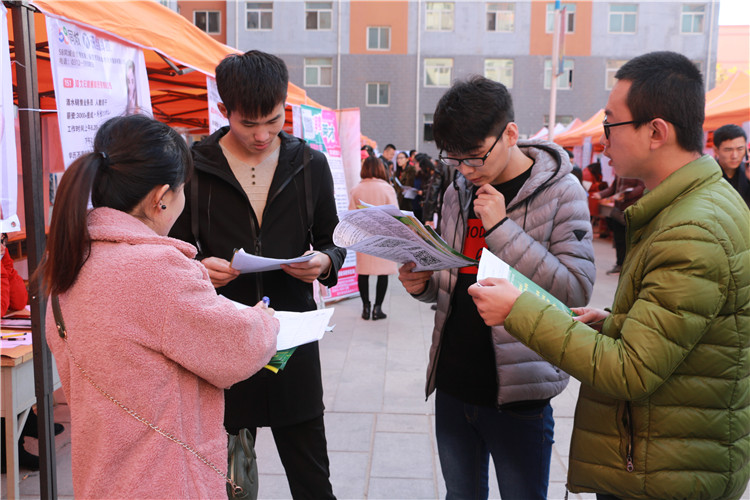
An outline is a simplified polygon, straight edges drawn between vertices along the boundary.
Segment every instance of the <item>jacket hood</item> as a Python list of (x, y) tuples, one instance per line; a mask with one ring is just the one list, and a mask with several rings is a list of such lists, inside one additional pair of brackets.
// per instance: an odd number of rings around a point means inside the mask
[(186, 242), (157, 234), (143, 222), (127, 213), (107, 207), (99, 207), (88, 212), (88, 228), (92, 241), (98, 241), (124, 243), (135, 245), (145, 244), (152, 245), (164, 245), (174, 247), (191, 259), (195, 257), (197, 251), (194, 246)]

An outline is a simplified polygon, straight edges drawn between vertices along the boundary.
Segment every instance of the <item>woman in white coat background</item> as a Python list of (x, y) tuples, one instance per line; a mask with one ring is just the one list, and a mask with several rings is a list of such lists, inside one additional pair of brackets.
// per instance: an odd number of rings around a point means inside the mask
[[(382, 310), (382, 306), (388, 286), (388, 275), (397, 273), (397, 263), (358, 252), (356, 256), (356, 270), (358, 274), (358, 285), (363, 306), (362, 318), (366, 320), (371, 318), (376, 320), (388, 317)], [(360, 174), (361, 182), (351, 190), (349, 207), (350, 211), (357, 208), (363, 202), (373, 205), (389, 205), (398, 206), (397, 196), (395, 190), (388, 181), (388, 175), (382, 162), (376, 157), (363, 154), (363, 160)], [(376, 294), (375, 302), (371, 312), (371, 304), (369, 296), (369, 275), (377, 275)]]

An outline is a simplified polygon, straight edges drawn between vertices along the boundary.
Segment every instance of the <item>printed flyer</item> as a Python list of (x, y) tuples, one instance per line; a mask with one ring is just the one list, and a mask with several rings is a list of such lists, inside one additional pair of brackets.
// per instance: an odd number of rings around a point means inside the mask
[(142, 49), (120, 43), (65, 21), (47, 17), (46, 22), (51, 64), (64, 162), (66, 168), (78, 157), (92, 150), (94, 137), (99, 126), (108, 119), (115, 116), (138, 113), (152, 115), (148, 78)]
[[(334, 187), (334, 195), (337, 211), (340, 216), (348, 210), (348, 194), (346, 179), (338, 136), (336, 115), (334, 111), (321, 109), (302, 105), (300, 111), (303, 137), (311, 147), (324, 153), (327, 158), (333, 179)], [(324, 300), (338, 299), (358, 293), (357, 278), (355, 267), (356, 257), (354, 252), (348, 252), (343, 265), (339, 272), (338, 285), (327, 290), (327, 294), (323, 295)]]

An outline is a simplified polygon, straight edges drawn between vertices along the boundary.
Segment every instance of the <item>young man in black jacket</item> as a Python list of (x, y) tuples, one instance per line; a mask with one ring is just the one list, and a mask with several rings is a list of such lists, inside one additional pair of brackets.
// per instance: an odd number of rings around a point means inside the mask
[[(250, 51), (244, 54), (227, 56), (216, 68), (217, 87), (222, 101), (218, 106), (230, 124), (192, 147), (196, 170), (185, 188), (186, 206), (170, 235), (195, 244), (199, 250), (198, 257), (206, 267), (217, 292), (233, 300), (252, 305), (268, 295), (275, 310), (304, 311), (316, 309), (311, 282), (317, 279), (326, 286), (334, 286), (346, 252), (333, 244), (332, 233), (338, 221), (334, 199), (332, 178), (325, 156), (305, 145), (303, 141), (283, 132), (288, 81), (286, 64), (278, 57), (258, 51)], [(334, 498), (329, 478), (329, 464), (324, 427), (321, 370), (318, 346), (317, 342), (298, 347), (285, 368), (277, 374), (263, 370), (226, 391), (225, 427), (234, 435), (243, 427), (254, 433), (257, 427), (270, 426), (294, 498)], [(316, 256), (307, 262), (281, 266), (283, 270), (241, 274), (230, 266), (234, 250), (242, 248), (248, 253), (277, 258), (293, 258), (310, 252), (311, 244)]]

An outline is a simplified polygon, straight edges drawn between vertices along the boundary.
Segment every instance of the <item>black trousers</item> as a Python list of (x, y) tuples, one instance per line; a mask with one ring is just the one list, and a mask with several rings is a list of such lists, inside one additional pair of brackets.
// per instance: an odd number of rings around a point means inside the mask
[(616, 263), (618, 266), (622, 266), (624, 261), (626, 250), (626, 226), (611, 218), (607, 218), (607, 223), (613, 235), (613, 240), (616, 253)]
[[(382, 305), (387, 291), (388, 283), (388, 275), (379, 275), (377, 276), (375, 305)], [(369, 275), (358, 275), (358, 287), (363, 305), (367, 305), (370, 301), (369, 288)]]
[[(278, 453), (285, 470), (292, 497), (296, 500), (309, 499), (335, 499), (330, 481), (329, 462), (323, 414), (314, 419), (294, 425), (279, 427), (271, 427)], [(255, 438), (257, 429), (249, 429)]]

